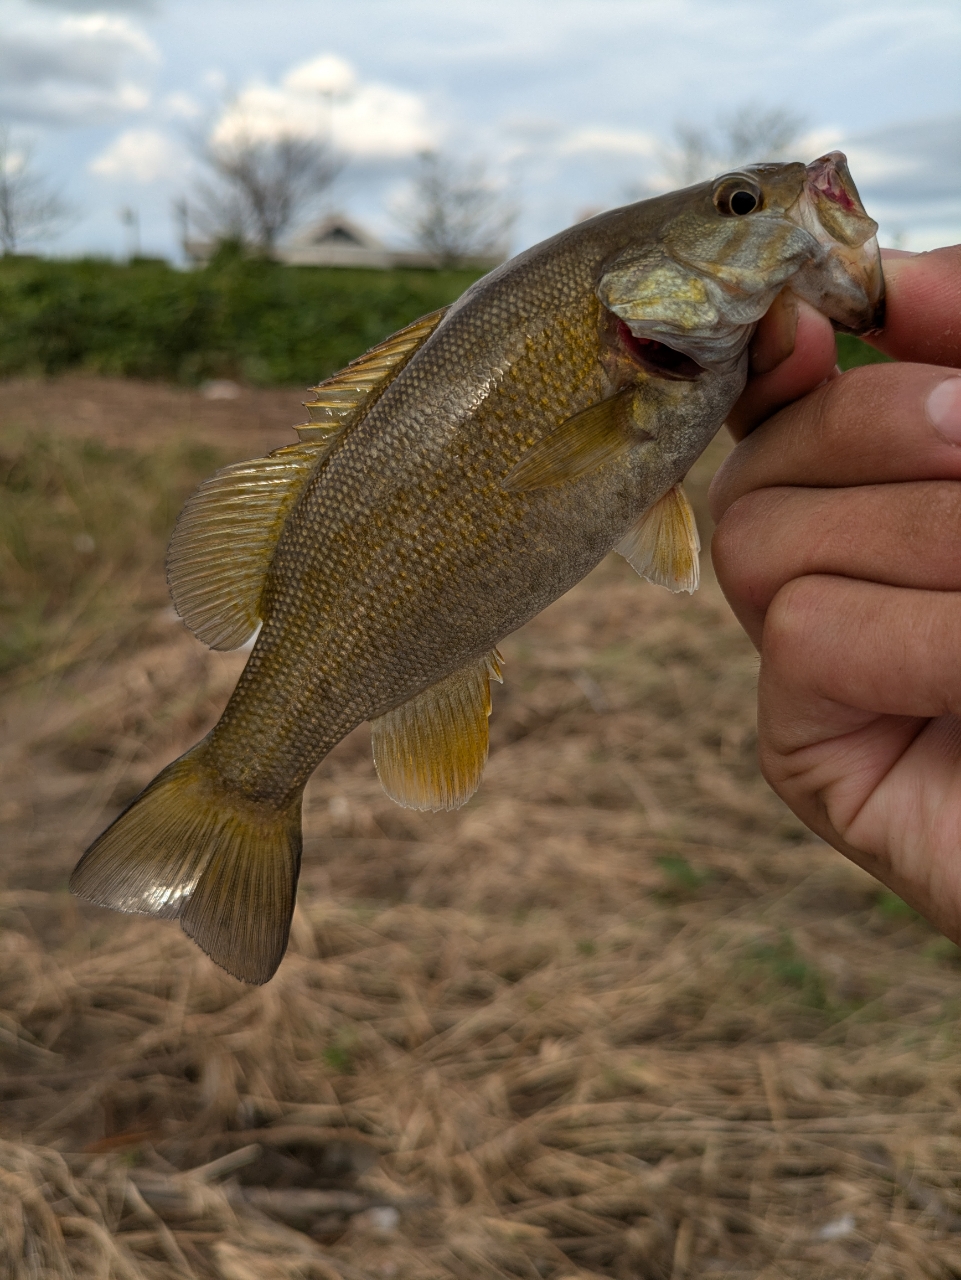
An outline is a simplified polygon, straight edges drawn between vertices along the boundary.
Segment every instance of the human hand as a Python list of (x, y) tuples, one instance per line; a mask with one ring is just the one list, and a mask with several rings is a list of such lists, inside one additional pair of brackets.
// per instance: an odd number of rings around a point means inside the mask
[(732, 607), (760, 652), (758, 719), (760, 764), (770, 785), (809, 827), (900, 895), (955, 941), (961, 943), (961, 328), (961, 247), (920, 255), (886, 255), (887, 319), (876, 346), (905, 363), (869, 365), (837, 376), (829, 323), (801, 303), (795, 351), (776, 368), (753, 379), (732, 416), (732, 430), (740, 440), (712, 485), (712, 508), (718, 524), (712, 549), (718, 577)]

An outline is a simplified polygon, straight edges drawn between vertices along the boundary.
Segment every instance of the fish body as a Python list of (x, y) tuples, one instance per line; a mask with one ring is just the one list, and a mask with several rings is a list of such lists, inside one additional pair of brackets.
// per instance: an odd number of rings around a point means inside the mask
[(215, 647), (237, 647), (262, 622), (251, 656), (221, 719), (204, 741), (164, 770), (84, 854), (71, 884), (83, 896), (118, 909), (175, 917), (217, 963), (247, 981), (265, 982), (284, 955), (299, 866), (301, 794), (317, 763), (356, 725), (371, 720), (375, 761), (388, 794), (411, 807), (439, 809), (461, 805), (477, 787), (486, 757), (490, 678), (501, 678), (496, 644), (573, 586), (615, 546), (646, 576), (678, 590), (696, 586), (698, 536), (679, 482), (721, 425), (747, 378), (747, 347), (757, 321), (788, 285), (846, 328), (863, 330), (877, 323), (883, 293), (874, 232), (838, 152), (811, 165), (765, 165), (598, 216), (527, 251), (477, 282), (454, 306), (412, 325), (319, 387), (298, 445), (218, 474), (187, 504), (172, 541), (168, 567), (175, 604), (189, 626)]

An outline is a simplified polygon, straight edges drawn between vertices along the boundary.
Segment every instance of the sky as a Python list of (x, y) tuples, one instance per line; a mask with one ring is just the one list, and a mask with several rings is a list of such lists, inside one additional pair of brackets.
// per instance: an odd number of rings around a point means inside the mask
[(137, 211), (141, 252), (177, 258), (179, 237), (171, 211), (174, 200), (191, 194), (203, 138), (228, 136), (239, 120), (264, 136), (283, 130), (330, 138), (345, 163), (322, 208), (352, 215), (388, 242), (402, 244), (405, 235), (397, 216), (420, 152), (431, 148), (464, 160), (482, 160), (518, 212), (510, 247), (518, 251), (586, 214), (666, 188), (666, 163), (678, 125), (710, 127), (737, 109), (786, 110), (802, 120), (796, 158), (808, 160), (836, 146), (846, 151), (865, 204), (880, 225), (882, 242), (920, 250), (961, 240), (961, 0), (541, 0), (129, 0), (0, 0), (0, 124), (9, 127), (16, 156), (25, 156), (74, 207), (67, 230), (43, 249), (59, 254), (93, 253), (121, 257), (134, 246), (119, 210)]

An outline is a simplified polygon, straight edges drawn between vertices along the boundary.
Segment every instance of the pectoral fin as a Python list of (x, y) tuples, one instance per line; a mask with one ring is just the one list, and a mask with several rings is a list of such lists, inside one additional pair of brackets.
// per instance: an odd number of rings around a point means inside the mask
[(611, 398), (592, 405), (568, 419), (527, 451), (503, 481), (503, 488), (510, 490), (531, 490), (575, 479), (593, 470), (622, 453), (643, 438), (632, 412), (636, 392), (634, 388), (627, 388)]
[(686, 591), (691, 593), (697, 589), (699, 582), (699, 558), (700, 542), (693, 510), (680, 484), (671, 489), (641, 516), (615, 548), (641, 576), (674, 592)]
[(488, 656), (457, 671), (400, 706), (371, 721), (374, 762), (383, 787), (392, 800), (405, 807), (420, 810), (450, 810), (462, 807), (478, 787), (488, 753), (488, 719), (491, 707), (489, 679), (501, 680), (499, 656), (495, 650)]

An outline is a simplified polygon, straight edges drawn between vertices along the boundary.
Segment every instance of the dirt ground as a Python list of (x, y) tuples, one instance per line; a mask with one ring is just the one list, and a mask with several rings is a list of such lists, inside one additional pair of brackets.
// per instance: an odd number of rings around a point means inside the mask
[[(754, 657), (709, 572), (697, 596), (678, 598), (645, 583), (615, 556), (504, 645), (505, 685), (494, 689), (491, 759), (479, 794), (455, 815), (411, 814), (385, 799), (372, 769), (367, 729), (354, 731), (323, 763), (306, 792), (304, 867), (290, 953), (270, 985), (250, 989), (221, 973), (170, 923), (123, 917), (76, 902), (65, 885), (82, 847), (159, 768), (205, 732), (223, 706), (244, 656), (211, 654), (164, 608), (109, 665), (79, 662), (9, 686), (0, 704), (0, 830), (0, 1277), (420, 1280), (736, 1277), (867, 1278), (961, 1277), (961, 970), (957, 952), (900, 902), (808, 833), (765, 787), (754, 762)], [(75, 378), (0, 386), (0, 425), (89, 436), (142, 449), (184, 431), (240, 458), (289, 441), (302, 395), (248, 390), (231, 402), (146, 384)], [(698, 509), (719, 444), (691, 481)]]

